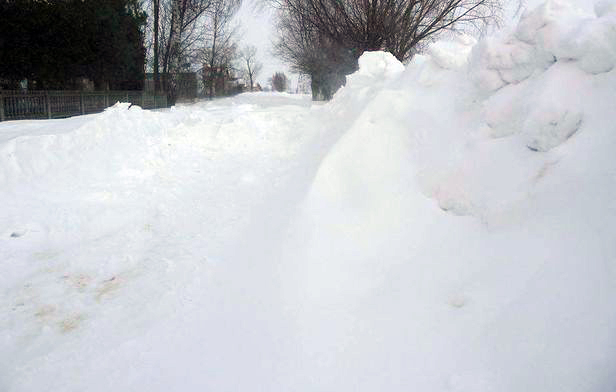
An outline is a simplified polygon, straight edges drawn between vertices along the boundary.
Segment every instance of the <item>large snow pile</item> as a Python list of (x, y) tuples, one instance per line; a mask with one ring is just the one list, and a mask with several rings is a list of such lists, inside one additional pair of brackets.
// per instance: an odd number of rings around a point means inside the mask
[(302, 348), (309, 352), (306, 382), (316, 390), (518, 391), (611, 391), (616, 389), (616, 159), (616, 70), (616, 13), (612, 3), (597, 6), (597, 15), (588, 15), (563, 2), (551, 1), (523, 15), (517, 28), (477, 43), (465, 36), (433, 45), (426, 56), (417, 56), (404, 72), (387, 53), (366, 53), (360, 61), (361, 69), (335, 97), (329, 109), (343, 116), (351, 103), (362, 110), (345, 118), (351, 125), (321, 164), (288, 244), (285, 268), (291, 276), (285, 294), (302, 330)]
[(565, 1), (549, 1), (525, 12), (516, 27), (478, 41), (465, 35), (436, 43), (405, 68), (390, 54), (375, 52), (362, 55), (359, 69), (328, 105), (311, 107), (308, 98), (276, 94), (245, 94), (235, 98), (151, 113), (122, 103), (100, 114), (64, 120), (0, 123), (0, 374), (1, 391), (169, 391), (465, 391), (610, 392), (616, 389), (616, 272), (616, 2), (602, 1), (580, 10)]

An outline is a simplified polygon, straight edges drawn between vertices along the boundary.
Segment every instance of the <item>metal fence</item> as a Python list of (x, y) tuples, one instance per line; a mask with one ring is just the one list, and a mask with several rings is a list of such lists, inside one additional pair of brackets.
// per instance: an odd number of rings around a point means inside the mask
[(128, 102), (146, 109), (155, 109), (167, 107), (167, 95), (153, 95), (139, 91), (82, 92), (78, 91), (31, 91), (25, 92), (0, 90), (0, 121), (28, 119), (43, 119), (64, 118), (79, 115), (101, 112), (106, 108), (113, 105), (117, 102)]

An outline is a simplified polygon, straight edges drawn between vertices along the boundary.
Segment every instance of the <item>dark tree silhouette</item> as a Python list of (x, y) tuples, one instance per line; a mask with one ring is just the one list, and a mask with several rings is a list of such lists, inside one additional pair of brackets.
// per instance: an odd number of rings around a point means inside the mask
[(9, 0), (0, 2), (0, 13), (2, 21), (0, 25), (0, 76), (10, 88), (15, 88), (19, 80), (28, 79), (30, 88), (45, 89), (77, 89), (79, 78), (87, 78), (94, 82), (98, 89), (141, 89), (143, 84), (145, 55), (143, 29), (146, 17), (137, 0), (110, 0), (103, 2), (92, 0), (50, 0), (46, 1)]
[(276, 72), (272, 77), (272, 89), (275, 91), (281, 92), (285, 92), (287, 89), (287, 78), (285, 74), (281, 72)]

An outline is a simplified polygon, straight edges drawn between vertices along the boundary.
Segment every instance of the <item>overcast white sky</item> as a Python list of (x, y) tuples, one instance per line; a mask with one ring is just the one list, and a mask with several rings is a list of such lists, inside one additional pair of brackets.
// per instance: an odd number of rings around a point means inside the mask
[(271, 53), (275, 30), (274, 25), (274, 10), (268, 8), (255, 6), (256, 0), (244, 0), (241, 8), (236, 16), (237, 20), (240, 25), (240, 47), (248, 44), (256, 46), (258, 59), (263, 64), (263, 68), (261, 72), (257, 77), (257, 81), (263, 86), (267, 85), (267, 80), (277, 71), (285, 72), (291, 79), (291, 83), (295, 85), (295, 79), (298, 77), (290, 74), (286, 65), (276, 58)]

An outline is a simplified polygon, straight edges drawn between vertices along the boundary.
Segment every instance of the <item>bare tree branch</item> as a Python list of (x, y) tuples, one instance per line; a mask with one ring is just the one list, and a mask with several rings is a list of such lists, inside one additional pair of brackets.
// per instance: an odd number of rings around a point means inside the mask
[[(364, 51), (381, 50), (389, 51), (401, 61), (408, 61), (421, 47), (444, 31), (459, 30), (481, 30), (490, 23), (497, 21), (500, 10), (500, 0), (296, 0), (263, 0), (278, 8), (278, 28), (279, 38), (275, 45), (275, 53), (289, 63), (293, 70), (311, 75), (314, 95), (316, 83), (344, 83), (344, 74), (354, 71), (356, 60)], [(332, 91), (320, 91), (325, 98), (331, 95)]]

